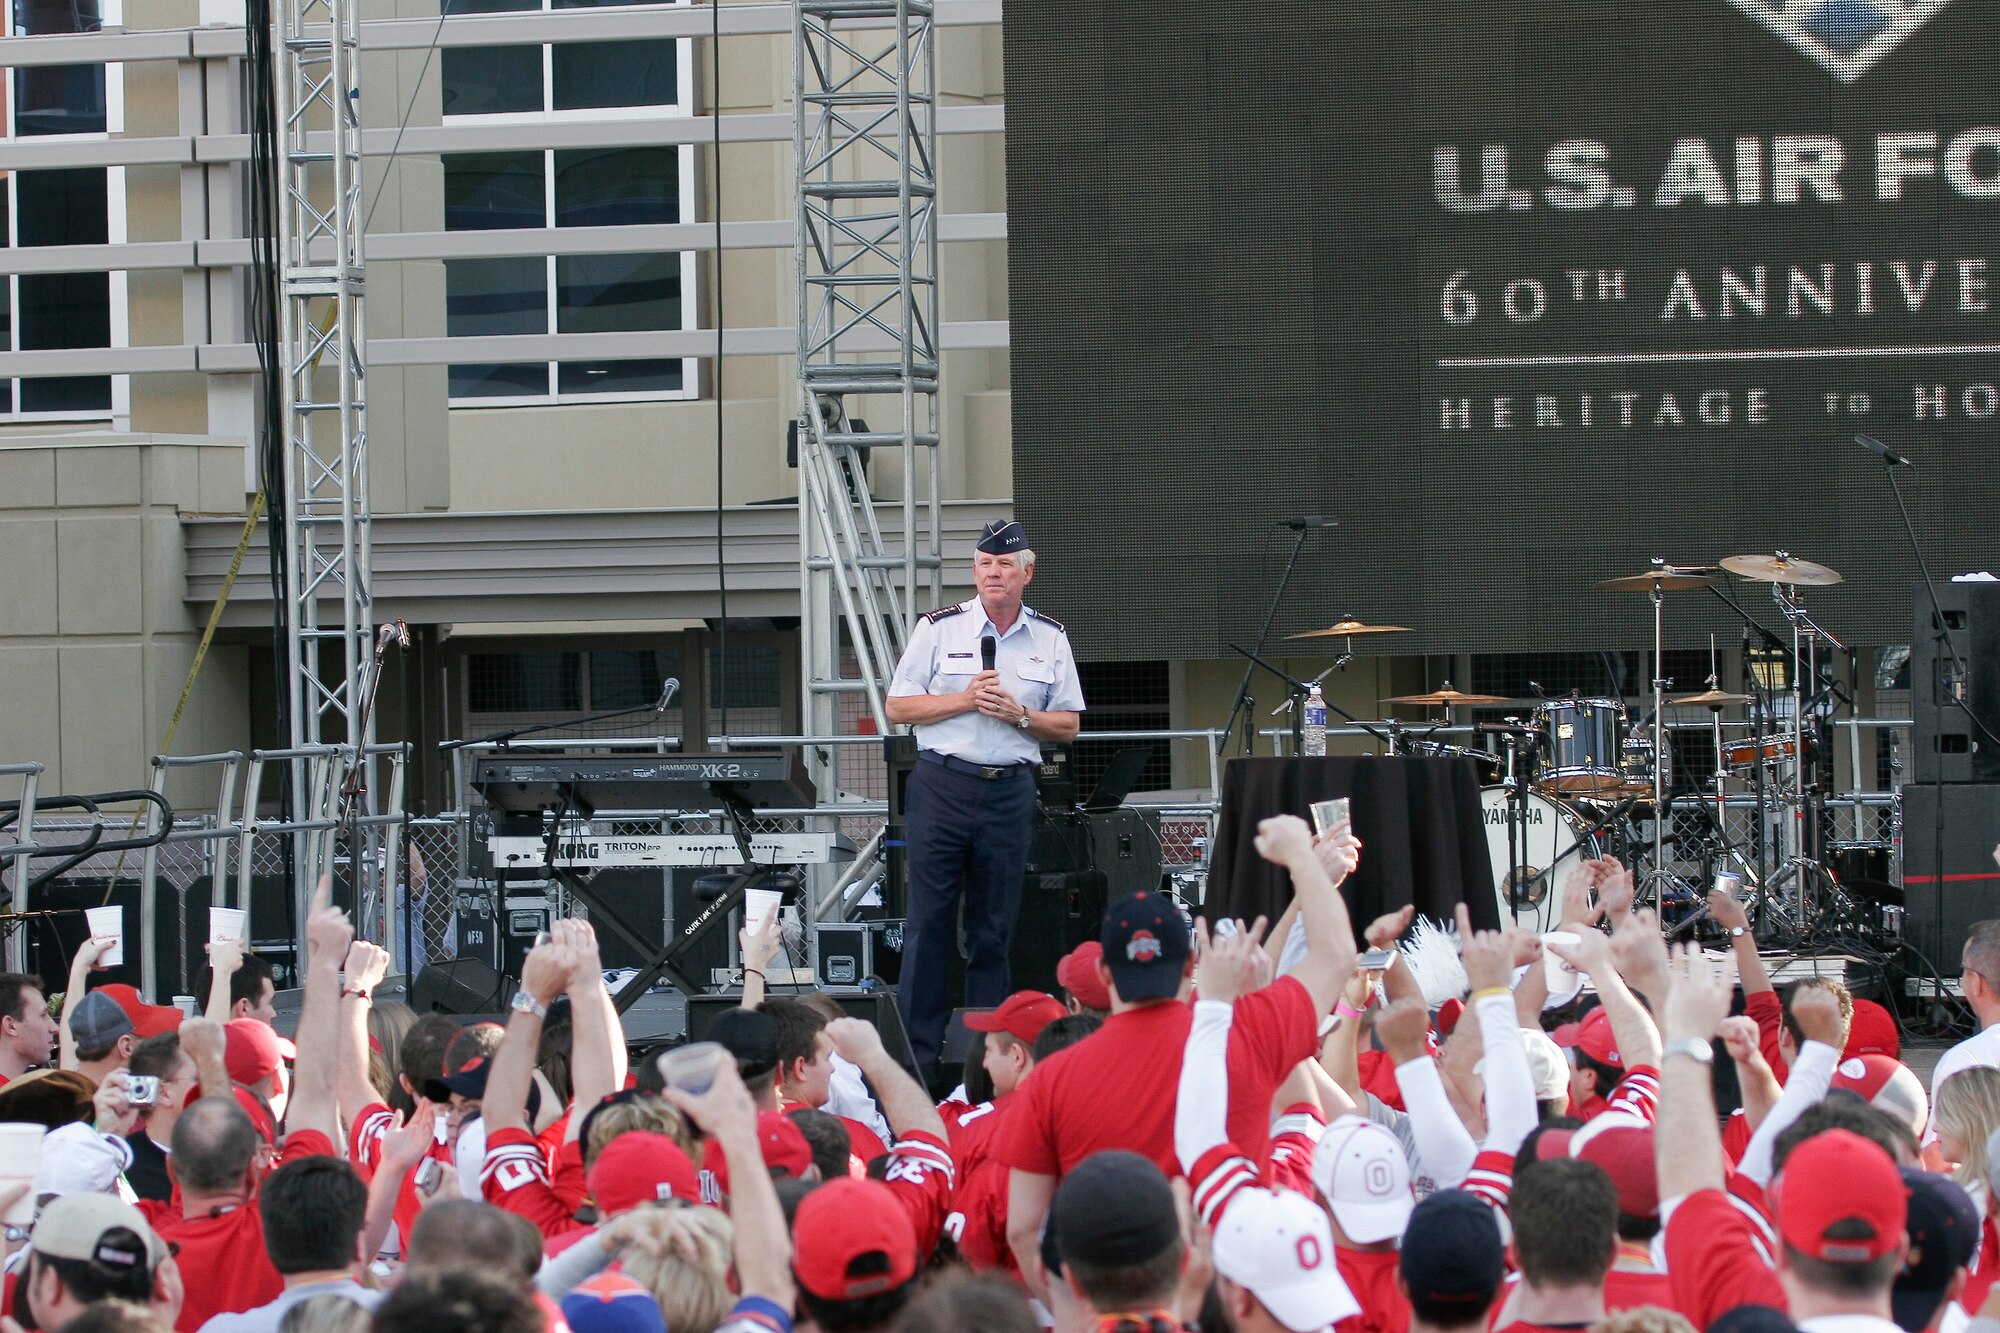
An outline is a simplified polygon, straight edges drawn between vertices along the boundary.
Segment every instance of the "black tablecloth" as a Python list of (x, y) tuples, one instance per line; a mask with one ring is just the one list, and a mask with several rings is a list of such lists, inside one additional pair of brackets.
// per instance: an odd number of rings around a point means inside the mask
[(1458, 902), (1468, 902), (1474, 926), (1494, 928), (1499, 924), (1493, 872), (1482, 820), (1479, 768), (1470, 759), (1328, 756), (1236, 759), (1225, 765), (1222, 803), (1205, 896), (1206, 914), (1253, 919), (1261, 913), (1275, 921), (1292, 897), (1288, 874), (1260, 857), (1253, 844), (1259, 820), (1289, 812), (1310, 821), (1310, 804), (1319, 800), (1349, 796), (1355, 831), (1364, 844), (1359, 869), (1342, 888), (1358, 931), (1378, 915), (1414, 902), (1423, 916), (1449, 921)]

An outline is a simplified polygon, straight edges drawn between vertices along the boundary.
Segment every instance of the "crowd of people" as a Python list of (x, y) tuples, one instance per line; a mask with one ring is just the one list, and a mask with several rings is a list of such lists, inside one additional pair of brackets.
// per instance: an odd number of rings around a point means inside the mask
[[(1357, 924), (1340, 892), (1363, 850), (1346, 828), (1318, 838), (1288, 815), (1259, 826), (1257, 851), (1289, 872), (1294, 900), (1278, 923), (1189, 921), (1174, 899), (1144, 891), (1112, 904), (1099, 935), (1062, 961), (1060, 995), (1021, 991), (965, 1020), (975, 1038), (960, 1086), (941, 1102), (829, 995), (764, 993), (779, 927), (743, 936), (743, 1003), (713, 1019), (704, 1047), (631, 1055), (587, 922), (560, 920), (527, 957), (504, 1024), (419, 1014), (375, 996), (389, 963), (320, 892), (306, 920), (301, 1002), (292, 1039), (276, 1031), (270, 967), (232, 945), (215, 948), (206, 1013), (189, 1017), (118, 985), (90, 985), (100, 949), (84, 946), (55, 1012), (35, 977), (0, 975), (0, 1120), (45, 1126), (35, 1178), (0, 1190), (8, 1217), (4, 1333), (866, 1333), (1172, 1333), (1546, 1333), (2000, 1332), (2000, 1228), (2000, 921), (1979, 924), (1964, 943), (1964, 995), (1983, 1031), (1944, 1056), (1930, 1088), (1904, 1064), (1893, 1014), (1825, 979), (1774, 991), (1738, 902), (1711, 897), (1730, 956), (1669, 945), (1617, 861), (1585, 860), (1565, 876), (1557, 937), (1474, 929), (1460, 908), (1454, 956), (1417, 965), (1395, 947), (1413, 925), (1408, 909)], [(1550, 974), (1585, 976), (1584, 998), (1551, 1007)]]

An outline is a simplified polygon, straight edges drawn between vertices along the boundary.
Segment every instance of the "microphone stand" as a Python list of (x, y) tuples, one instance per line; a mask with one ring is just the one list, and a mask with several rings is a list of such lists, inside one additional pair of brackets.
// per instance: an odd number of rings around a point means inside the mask
[[(1287, 681), (1291, 678), (1264, 663), (1259, 656), (1264, 650), (1282, 598), (1292, 576), (1310, 527), (1301, 525), (1297, 531), (1285, 569), (1273, 595), (1257, 639), (1255, 652), (1244, 653), (1249, 659), (1223, 731), (1226, 735), (1234, 728), (1239, 712), (1243, 717), (1242, 752), (1246, 755), (1254, 753), (1255, 718), (1255, 702), (1250, 689), (1256, 666), (1262, 664)], [(1236, 651), (1245, 651), (1232, 644)]]
[(679, 690), (678, 680), (672, 678), (673, 690), (663, 689), (661, 699), (654, 704), (609, 711), (578, 718), (511, 729), (480, 737), (439, 742), (438, 748), (442, 753), (468, 747), (492, 744), (504, 745), (518, 738), (566, 728), (571, 728), (647, 712), (662, 713)]
[[(1254, 652), (1232, 642), (1229, 648), (1249, 659), (1246, 675), (1260, 665), (1286, 683), (1293, 701), (1292, 728), (1296, 748), (1302, 737), (1303, 702), (1309, 693), (1309, 685), (1290, 676)], [(1350, 724), (1358, 726), (1394, 752), (1396, 747), (1391, 737), (1337, 705), (1322, 695), (1329, 710)]]

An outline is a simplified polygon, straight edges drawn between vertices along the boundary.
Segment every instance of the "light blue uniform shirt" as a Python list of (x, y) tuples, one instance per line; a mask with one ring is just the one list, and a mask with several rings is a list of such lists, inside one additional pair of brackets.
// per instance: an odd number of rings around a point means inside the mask
[[(888, 688), (890, 697), (949, 694), (964, 690), (981, 669), (981, 638), (991, 635), (997, 640), (995, 667), (1003, 687), (1025, 706), (1036, 711), (1084, 712), (1085, 706), (1071, 648), (1064, 627), (1024, 606), (1005, 635), (998, 633), (976, 597), (952, 607), (941, 608), (920, 618)], [(1040, 742), (1031, 733), (976, 711), (913, 727), (920, 748), (985, 766), (1040, 761)]]

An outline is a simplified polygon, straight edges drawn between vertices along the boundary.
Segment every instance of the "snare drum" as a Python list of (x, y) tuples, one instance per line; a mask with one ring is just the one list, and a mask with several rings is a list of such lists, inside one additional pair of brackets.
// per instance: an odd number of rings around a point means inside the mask
[(1793, 758), (1796, 753), (1795, 741), (1788, 735), (1766, 737), (1761, 741), (1754, 739), (1725, 743), (1723, 750), (1725, 764), (1730, 771), (1739, 773), (1752, 769), (1759, 763), (1776, 764)]
[(1535, 784), (1543, 790), (1568, 794), (1610, 791), (1621, 788), (1627, 780), (1622, 770), (1625, 711), (1622, 703), (1610, 698), (1550, 700), (1535, 709), (1542, 730), (1537, 744), (1543, 760)]
[[(1481, 789), (1482, 816), (1497, 893), (1500, 921), (1512, 921), (1536, 933), (1556, 928), (1561, 909), (1555, 882), (1578, 860), (1598, 856), (1597, 838), (1578, 839), (1579, 823), (1564, 806), (1533, 793), (1525, 794), (1515, 849), (1516, 864), (1509, 865), (1508, 796), (1505, 787), (1494, 786)], [(1514, 901), (1512, 877), (1518, 877), (1521, 888), (1518, 906)]]

